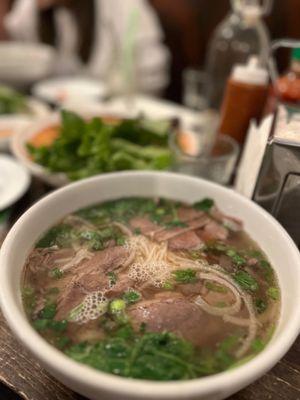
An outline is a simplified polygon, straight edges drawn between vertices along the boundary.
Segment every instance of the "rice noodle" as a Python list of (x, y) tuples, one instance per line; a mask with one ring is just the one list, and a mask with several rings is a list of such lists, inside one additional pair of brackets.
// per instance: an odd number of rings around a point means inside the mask
[[(216, 275), (221, 277), (230, 284), (235, 291), (232, 293), (238, 292), (240, 295), (247, 309), (249, 315), (249, 319), (247, 321), (247, 325), (239, 325), (242, 326), (248, 326), (248, 334), (246, 338), (240, 348), (235, 353), (236, 357), (241, 357), (248, 352), (252, 342), (256, 336), (258, 323), (255, 314), (251, 298), (237, 285), (231, 277), (221, 272), (220, 270), (209, 267), (203, 267), (208, 271), (212, 272)], [(230, 313), (226, 313), (222, 315), (224, 321), (228, 321), (229, 322), (234, 321), (237, 325), (242, 319), (233, 319)], [(216, 281), (216, 276), (211, 275), (212, 279)], [(206, 280), (208, 274), (200, 274), (200, 276), (206, 276)], [(203, 309), (203, 302), (201, 305)]]
[[(195, 221), (195, 224), (191, 226), (185, 227), (187, 228), (182, 228), (176, 231), (172, 230), (174, 231), (167, 232), (167, 233), (163, 238), (164, 241), (166, 241), (176, 237), (184, 233), (186, 233), (190, 231), (193, 231), (202, 227), (208, 223), (209, 221), (209, 219), (205, 216), (203, 217), (201, 217), (194, 220), (192, 221)], [(155, 235), (159, 233), (160, 232), (155, 232), (154, 234), (154, 238), (155, 240)], [(164, 231), (165, 229), (161, 230)]]
[(250, 319), (236, 317), (231, 315), (225, 315), (223, 318), (224, 321), (239, 326), (244, 327), (248, 327), (251, 323)]
[(124, 224), (117, 222), (113, 222), (112, 225), (120, 229), (122, 232), (123, 233), (127, 236), (131, 236), (133, 235), (131, 230), (124, 225)]
[(69, 260), (69, 262), (68, 262), (60, 268), (60, 270), (65, 272), (66, 271), (77, 265), (84, 260), (88, 260), (92, 258), (93, 257), (93, 253), (89, 252), (86, 248), (81, 248), (75, 255), (74, 257)]
[(217, 276), (215, 276), (210, 273), (200, 273), (199, 278), (206, 280), (214, 281), (227, 288), (232, 292), (235, 298), (235, 302), (231, 305), (226, 307), (221, 307), (223, 308), (213, 306), (209, 304), (200, 296), (196, 297), (195, 303), (199, 305), (205, 311), (212, 315), (219, 316), (223, 316), (233, 314), (235, 314), (240, 311), (241, 307), (241, 298), (240, 294), (235, 287), (225, 280)]
[(245, 295), (243, 299), (248, 311), (250, 324), (249, 325), (248, 335), (244, 341), (241, 347), (237, 350), (235, 354), (237, 358), (239, 358), (245, 355), (248, 351), (250, 347), (253, 340), (255, 339), (257, 331), (257, 322), (254, 311), (252, 302), (249, 296)]
[(96, 228), (96, 226), (85, 219), (77, 215), (71, 214), (72, 215), (68, 215), (64, 220), (64, 222), (72, 224), (77, 224), (77, 223), (88, 228), (89, 229), (95, 230)]

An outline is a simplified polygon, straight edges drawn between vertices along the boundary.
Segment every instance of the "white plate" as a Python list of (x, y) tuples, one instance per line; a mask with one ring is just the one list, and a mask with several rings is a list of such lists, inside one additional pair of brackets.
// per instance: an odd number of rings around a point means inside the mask
[(26, 169), (11, 157), (6, 155), (0, 155), (0, 211), (7, 208), (13, 204), (20, 198), (21, 198), (28, 188), (30, 183), (30, 177)]
[(79, 98), (83, 100), (87, 99), (96, 100), (100, 100), (104, 98), (107, 93), (106, 85), (100, 81), (83, 77), (71, 77), (69, 78), (59, 78), (46, 80), (38, 83), (33, 86), (32, 93), (37, 97), (49, 102), (63, 104)]
[[(70, 182), (65, 173), (52, 173), (42, 166), (36, 163), (31, 159), (26, 147), (26, 145), (30, 140), (32, 138), (44, 129), (50, 126), (56, 125), (60, 125), (61, 119), (59, 113), (51, 113), (46, 117), (33, 122), (28, 126), (18, 132), (12, 137), (11, 144), (11, 150), (15, 157), (29, 170), (32, 175), (36, 176), (51, 186), (58, 187), (64, 186)], [(125, 119), (125, 114), (110, 112), (108, 108), (102, 109), (100, 104), (98, 106), (91, 111), (86, 110), (81, 113), (77, 111), (83, 118), (89, 118), (98, 117), (102, 115), (110, 115)]]

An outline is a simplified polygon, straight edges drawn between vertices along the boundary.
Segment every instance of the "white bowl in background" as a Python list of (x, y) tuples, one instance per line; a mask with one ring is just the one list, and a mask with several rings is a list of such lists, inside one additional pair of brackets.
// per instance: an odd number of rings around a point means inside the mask
[(5, 154), (0, 154), (0, 212), (11, 206), (24, 195), (28, 188), (30, 184), (30, 176), (27, 170), (21, 165), (13, 158)]
[(74, 77), (65, 77), (53, 78), (36, 83), (33, 87), (32, 90), (33, 95), (45, 101), (56, 104), (64, 104), (73, 101), (81, 101), (81, 104), (87, 100), (100, 101), (107, 95), (107, 89), (104, 83), (98, 80), (82, 76)]
[[(164, 399), (173, 400), (220, 400), (243, 388), (264, 374), (275, 365), (291, 346), (300, 331), (300, 256), (295, 244), (278, 222), (260, 207), (229, 189), (201, 179), (170, 173), (146, 172), (122, 172), (103, 175), (80, 181), (56, 191), (41, 200), (29, 209), (16, 223), (5, 240), (0, 253), (0, 295), (2, 310), (12, 331), (50, 373), (67, 386), (91, 399), (102, 400)], [(253, 239), (257, 241), (267, 255), (277, 274), (281, 290), (282, 304), (280, 319), (272, 339), (265, 349), (253, 359), (240, 367), (211, 376), (192, 380), (175, 382), (157, 382), (122, 378), (95, 370), (72, 360), (46, 342), (31, 326), (26, 317), (22, 306), (20, 285), (21, 273), (26, 258), (40, 235), (65, 215), (83, 207), (104, 201), (129, 196), (159, 196), (186, 202), (193, 202), (204, 197), (212, 197), (224, 212), (242, 219), (245, 224), (245, 229)]]
[(15, 87), (21, 87), (32, 84), (37, 81), (45, 78), (50, 75), (53, 71), (56, 53), (53, 47), (47, 45), (35, 43), (11, 42), (0, 42), (0, 81)]

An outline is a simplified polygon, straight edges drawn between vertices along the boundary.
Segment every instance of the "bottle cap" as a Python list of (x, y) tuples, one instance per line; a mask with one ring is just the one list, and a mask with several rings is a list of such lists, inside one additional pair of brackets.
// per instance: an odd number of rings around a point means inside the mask
[(240, 12), (240, 13), (242, 16), (246, 25), (251, 26), (255, 25), (260, 18), (262, 17), (263, 13), (262, 8), (257, 5), (247, 5), (241, 9)]
[(300, 61), (300, 48), (294, 48), (292, 52), (292, 59), (295, 60)]
[(269, 14), (272, 8), (273, 2), (273, 0), (231, 0), (231, 4), (234, 10), (240, 14), (245, 18), (249, 20), (249, 22), (253, 22), (265, 15)]
[(232, 71), (231, 78), (232, 80), (249, 84), (258, 85), (267, 85), (269, 77), (268, 75), (268, 71), (264, 68), (259, 65), (259, 61), (257, 56), (251, 56), (249, 59), (247, 64), (238, 64), (234, 66)]

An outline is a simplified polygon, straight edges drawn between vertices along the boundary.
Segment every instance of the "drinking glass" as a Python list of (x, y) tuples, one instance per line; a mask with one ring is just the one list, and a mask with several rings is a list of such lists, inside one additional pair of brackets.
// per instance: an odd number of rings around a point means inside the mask
[[(216, 135), (215, 139), (210, 148), (206, 147), (202, 148), (201, 137), (202, 136), (194, 132), (184, 133), (177, 132), (170, 136), (169, 144), (174, 156), (174, 163), (173, 170), (182, 173), (201, 177), (223, 185), (227, 185), (230, 183), (237, 160), (239, 153), (239, 145), (234, 139), (229, 136), (220, 134)], [(180, 135), (187, 135), (188, 133), (193, 139), (195, 151), (188, 154), (182, 150)]]

